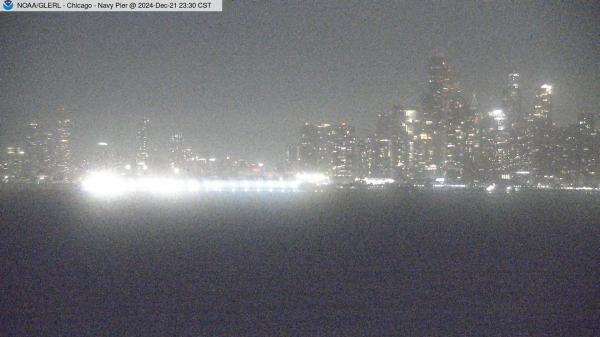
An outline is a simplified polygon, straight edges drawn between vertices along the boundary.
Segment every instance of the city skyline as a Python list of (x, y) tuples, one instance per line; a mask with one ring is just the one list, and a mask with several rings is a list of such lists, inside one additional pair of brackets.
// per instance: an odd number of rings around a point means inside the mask
[[(7, 62), (0, 80), (4, 87), (1, 108), (3, 112), (1, 144), (11, 143), (30, 120), (43, 118), (62, 107), (74, 114), (74, 157), (80, 158), (85, 149), (100, 141), (118, 144), (134, 144), (135, 136), (128, 132), (143, 118), (150, 118), (162, 130), (155, 130), (155, 138), (166, 139), (173, 133), (182, 132), (195, 148), (214, 156), (245, 155), (265, 161), (279, 156), (296, 136), (288, 131), (307, 121), (313, 123), (341, 121), (364, 127), (359, 133), (375, 127), (375, 116), (395, 105), (417, 105), (425, 88), (426, 59), (437, 49), (452, 63), (467, 96), (475, 89), (482, 108), (497, 109), (502, 103), (502, 90), (507, 73), (521, 73), (525, 110), (533, 103), (534, 89), (545, 82), (555, 87), (555, 120), (563, 125), (575, 122), (578, 113), (596, 112), (599, 105), (598, 56), (596, 40), (598, 5), (477, 3), (401, 3), (369, 6), (356, 2), (344, 4), (278, 5), (266, 2), (254, 7), (238, 2), (226, 2), (222, 13), (203, 16), (202, 21), (183, 15), (163, 15), (155, 22), (151, 14), (86, 15), (86, 20), (61, 14), (26, 16), (18, 14), (6, 15), (1, 23), (11, 34), (4, 34), (2, 56)], [(126, 28), (124, 22), (133, 23), (134, 29)]]
[[(357, 129), (367, 130), (367, 126), (338, 122), (313, 124), (305, 122), (296, 140), (288, 145), (285, 159), (266, 167), (259, 158), (211, 158), (191, 147), (181, 131), (173, 133), (166, 139), (153, 139), (151, 130), (162, 128), (143, 117), (135, 130), (136, 144), (112, 144), (98, 141), (81, 162), (73, 163), (71, 156), (73, 124), (63, 109), (53, 131), (32, 120), (21, 142), (5, 147), (3, 166), (4, 182), (66, 182), (78, 180), (90, 172), (109, 171), (141, 177), (158, 173), (194, 177), (246, 178), (287, 177), (309, 173), (326, 177), (337, 186), (352, 184), (391, 183), (416, 187), (430, 186), (492, 188), (497, 184), (520, 188), (596, 188), (600, 182), (597, 174), (600, 170), (600, 138), (598, 113), (578, 114), (577, 123), (559, 127), (554, 121), (554, 87), (546, 82), (536, 89), (531, 108), (523, 105), (527, 98), (523, 93), (522, 78), (519, 73), (509, 73), (504, 83), (500, 108), (487, 111), (481, 108), (475, 93), (469, 98), (452, 66), (442, 54), (438, 53), (429, 58), (425, 89), (418, 107), (396, 105), (377, 115), (376, 125), (364, 136), (357, 133)], [(160, 144), (169, 151), (159, 151)], [(133, 148), (134, 154), (127, 155)]]
[[(169, 160), (170, 141), (173, 136), (183, 137), (183, 125), (171, 129), (171, 133), (160, 135), (157, 131), (164, 129), (164, 125), (152, 123), (148, 117), (142, 117), (137, 123), (134, 141), (130, 143), (123, 143), (107, 142), (108, 138), (99, 138), (96, 143), (89, 139), (84, 140), (88, 145), (78, 157), (79, 161), (89, 161), (90, 153), (99, 142), (113, 147), (112, 151), (117, 151), (115, 154), (134, 164), (147, 160), (150, 152), (154, 152), (155, 160), (158, 153), (159, 160), (164, 161)], [(506, 97), (507, 84), (514, 80), (515, 75), (519, 96), (519, 112), (522, 118), (534, 113), (535, 107), (534, 97), (529, 97), (523, 93), (535, 91), (521, 86), (522, 76), (518, 73), (510, 73), (505, 76), (504, 86), (499, 91), (502, 102), (486, 110), (480, 106), (478, 102), (481, 98), (474, 89), (471, 96), (460, 83), (459, 74), (454, 71), (450, 64), (447, 69), (458, 89), (466, 107), (471, 108), (473, 102), (469, 102), (469, 96), (476, 100), (476, 105), (474, 113), (486, 113), (511, 108), (507, 106)], [(382, 111), (370, 114), (372, 120), (366, 125), (357, 125), (346, 122), (348, 118), (342, 118), (338, 120), (319, 120), (315, 122), (304, 121), (304, 123), (321, 124), (348, 124), (354, 128), (354, 133), (359, 137), (368, 137), (380, 127), (377, 117), (399, 107), (407, 108), (421, 114), (426, 110), (426, 102), (422, 101), (412, 105), (407, 105), (397, 102)], [(65, 111), (65, 107), (60, 107), (55, 111), (38, 119), (33, 119), (24, 126), (19, 127), (31, 127), (31, 123), (40, 124), (38, 127), (43, 131), (51, 133), (53, 126), (58, 128), (54, 132), (59, 134), (62, 120), (66, 119), (70, 128), (74, 127), (70, 124), (78, 122), (70, 119), (76, 114)], [(272, 165), (280, 164), (284, 158), (281, 151), (276, 157), (258, 159), (258, 161), (268, 162)], [(21, 147), (25, 138), (21, 137), (4, 143), (11, 147)], [(195, 133), (191, 132), (186, 138), (186, 148), (196, 148), (191, 144), (195, 144)], [(197, 152), (195, 153), (205, 157), (219, 157), (216, 153), (209, 151)], [(301, 131), (296, 130), (290, 133), (293, 139), (286, 145), (293, 144), (296, 138), (300, 135)], [(557, 118), (555, 110), (549, 115), (552, 125), (558, 124), (551, 120)], [(236, 152), (230, 150), (220, 157), (230, 157), (229, 153)], [(580, 113), (569, 124), (577, 123)], [(427, 90), (423, 90), (421, 100), (427, 96)], [(537, 86), (543, 88), (547, 86), (554, 87), (547, 83)], [(133, 133), (129, 131), (126, 137), (132, 138)], [(527, 106), (522, 102), (532, 102), (531, 106)], [(441, 57), (446, 62), (442, 54), (438, 53), (436, 57)], [(143, 140), (143, 145), (139, 143), (141, 136)], [(553, 97), (553, 104), (555, 104), (555, 91)], [(71, 156), (71, 149), (69, 149), (69, 161)], [(598, 116), (599, 112), (591, 113)], [(269, 138), (268, 134), (263, 136)], [(245, 159), (251, 158), (241, 157)]]
[(0, 13), (0, 193), (2, 271), (0, 336), (600, 336), (597, 269), (600, 237), (600, 1), (490, 0), (199, 0), (4, 0)]

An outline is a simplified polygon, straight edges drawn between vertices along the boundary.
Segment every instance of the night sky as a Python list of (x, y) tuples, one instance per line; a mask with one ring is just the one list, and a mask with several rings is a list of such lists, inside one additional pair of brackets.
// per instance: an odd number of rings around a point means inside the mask
[(78, 159), (86, 148), (99, 141), (106, 141), (129, 153), (134, 149), (135, 130), (141, 118), (148, 117), (153, 121), (153, 146), (162, 147), (170, 133), (183, 132), (186, 142), (200, 154), (211, 156), (229, 155), (273, 163), (284, 158), (285, 146), (295, 140), (303, 122), (350, 122), (363, 136), (373, 127), (377, 114), (396, 104), (417, 105), (426, 83), (426, 59), (436, 51), (442, 52), (457, 72), (468, 96), (475, 88), (484, 110), (499, 106), (501, 88), (509, 72), (521, 72), (525, 98), (524, 112), (530, 111), (533, 88), (547, 81), (555, 86), (555, 120), (562, 124), (573, 122), (578, 112), (600, 112), (600, 3), (592, 1), (571, 2), (497, 1), (458, 2), (444, 1), (289, 1), (224, 1), (222, 13), (18, 13), (0, 15), (0, 51), (3, 63), (0, 72), (1, 143), (17, 142), (24, 125), (32, 118), (50, 120), (57, 109), (63, 107), (73, 115), (75, 152)]

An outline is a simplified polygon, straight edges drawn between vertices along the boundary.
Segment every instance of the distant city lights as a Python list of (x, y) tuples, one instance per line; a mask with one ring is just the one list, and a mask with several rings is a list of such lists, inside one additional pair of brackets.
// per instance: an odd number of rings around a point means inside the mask
[(82, 179), (84, 189), (95, 194), (108, 195), (141, 192), (161, 195), (206, 191), (255, 192), (284, 191), (296, 189), (322, 191), (328, 189), (376, 189), (400, 187), (410, 187), (439, 190), (446, 189), (462, 189), (492, 192), (532, 190), (597, 190), (600, 186), (600, 119), (595, 111), (579, 113), (577, 123), (561, 126), (553, 121), (553, 86), (549, 84), (536, 85), (531, 107), (523, 107), (524, 97), (518, 73), (509, 73), (508, 80), (503, 83), (501, 104), (488, 111), (482, 109), (474, 92), (469, 104), (459, 83), (443, 57), (434, 56), (429, 59), (428, 86), (421, 106), (403, 107), (399, 105), (377, 114), (376, 127), (365, 136), (360, 136), (365, 125), (353, 126), (347, 123), (304, 123), (293, 141), (286, 146), (286, 159), (275, 163), (263, 162), (263, 158), (235, 158), (231, 156), (214, 157), (207, 148), (200, 153), (186, 142), (181, 131), (172, 132), (169, 137), (150, 137), (163, 126), (152, 124), (146, 117), (130, 135), (132, 139), (135, 130), (136, 142), (129, 146), (100, 139), (85, 154), (83, 160), (73, 161), (71, 148), (72, 120), (63, 117), (49, 127), (32, 120), (19, 141), (6, 147), (0, 157), (0, 181), (4, 184), (71, 184), (86, 172), (98, 170)]
[(305, 183), (313, 184), (318, 186), (321, 185), (327, 185), (331, 182), (328, 176), (324, 174), (320, 173), (299, 173), (297, 174), (296, 175), (296, 180)]
[(552, 87), (553, 89), (552, 85), (548, 84), (543, 84), (541, 87), (541, 88), (546, 90), (547, 93), (552, 94)]
[(90, 172), (81, 181), (81, 189), (94, 196), (108, 198), (118, 197), (129, 194), (141, 194), (163, 196), (171, 196), (205, 192), (297, 192), (300, 186), (308, 182), (299, 179), (287, 180), (202, 180), (169, 176), (131, 177), (123, 176), (109, 171)]
[(396, 181), (394, 179), (388, 178), (367, 178), (363, 179), (364, 183), (368, 185), (380, 186), (381, 185), (392, 184)]

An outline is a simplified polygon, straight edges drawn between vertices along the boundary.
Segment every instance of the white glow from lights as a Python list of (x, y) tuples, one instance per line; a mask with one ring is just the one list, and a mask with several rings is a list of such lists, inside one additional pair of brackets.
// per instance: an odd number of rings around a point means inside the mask
[(326, 185), (330, 183), (329, 177), (327, 175), (320, 173), (298, 173), (296, 176), (296, 180), (300, 181), (300, 182), (312, 184), (317, 185)]
[(198, 181), (194, 179), (191, 179), (187, 181), (187, 188), (189, 192), (198, 192), (201, 190), (201, 186), (199, 182)]
[(465, 188), (468, 186), (464, 184), (434, 184), (433, 187), (436, 188)]
[(552, 89), (553, 89), (552, 85), (546, 84), (544, 84), (540, 87), (545, 90), (550, 94), (552, 93)]
[(489, 185), (486, 189), (486, 191), (490, 193), (494, 191), (496, 187), (496, 185), (494, 184)]
[(492, 111), (489, 114), (494, 120), (498, 121), (502, 121), (505, 119), (505, 115), (502, 109), (497, 109)]
[(368, 185), (380, 185), (391, 184), (395, 182), (395, 180), (390, 178), (365, 178), (363, 181)]
[(127, 187), (123, 178), (111, 172), (94, 172), (85, 177), (82, 181), (82, 186), (83, 190), (100, 197), (115, 197), (123, 194), (127, 192)]
[(581, 186), (579, 187), (563, 187), (563, 189), (568, 190), (586, 191), (600, 191), (600, 188), (596, 188), (587, 186)]
[(240, 191), (251, 192), (259, 192), (263, 191), (276, 192), (284, 192), (297, 191), (302, 182), (298, 180), (208, 180), (184, 179), (177, 177), (124, 177), (108, 171), (102, 172), (93, 172), (84, 177), (81, 185), (83, 190), (95, 196), (100, 197), (109, 198), (122, 196), (126, 194), (146, 194), (160, 196), (174, 196), (203, 192), (220, 192), (227, 191), (236, 192)]

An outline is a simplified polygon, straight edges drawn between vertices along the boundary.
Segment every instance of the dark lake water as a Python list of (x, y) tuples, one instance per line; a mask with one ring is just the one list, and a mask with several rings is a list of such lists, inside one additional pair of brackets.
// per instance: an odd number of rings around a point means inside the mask
[(385, 336), (600, 336), (600, 198), (591, 195), (553, 193), (491, 196), (483, 194), (375, 192), (369, 191), (259, 195), (213, 195), (184, 200), (142, 200), (98, 201), (74, 191), (0, 191), (1, 315), (0, 336)]

